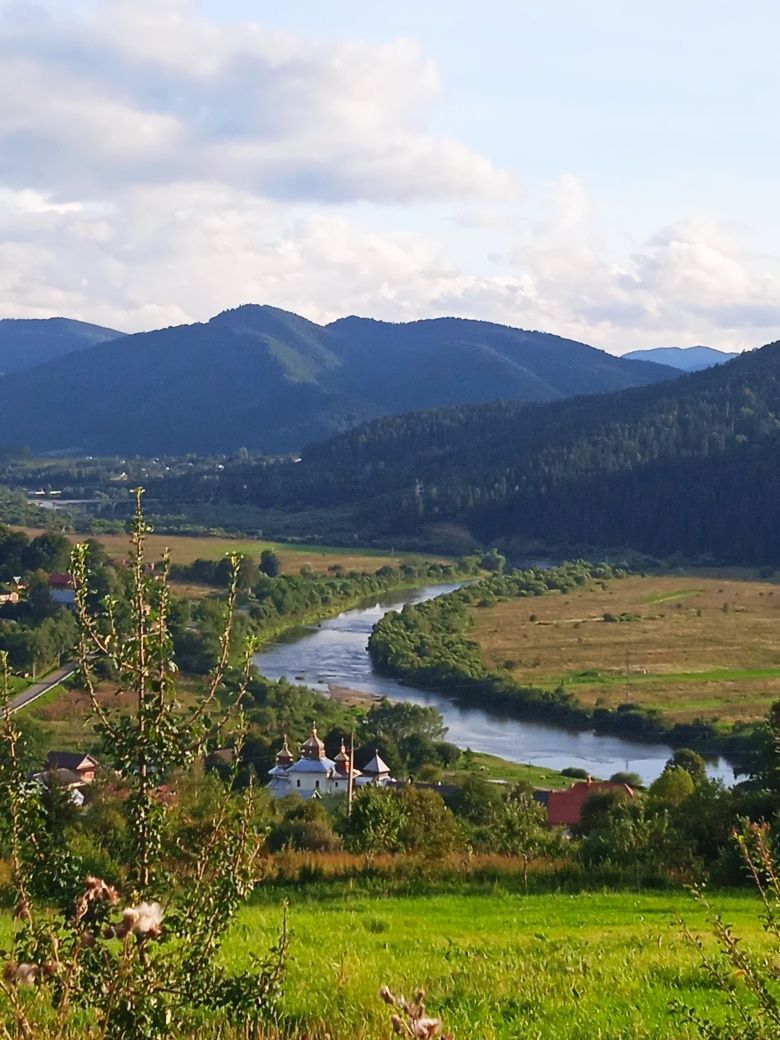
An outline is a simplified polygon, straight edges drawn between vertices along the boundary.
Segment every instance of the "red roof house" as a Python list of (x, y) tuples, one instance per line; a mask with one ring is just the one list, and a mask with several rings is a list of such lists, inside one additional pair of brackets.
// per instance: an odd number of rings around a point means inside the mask
[(49, 588), (64, 589), (68, 589), (74, 587), (70, 574), (54, 572), (49, 574), (47, 580)]
[(60, 573), (54, 572), (49, 575), (47, 581), (50, 594), (52, 599), (57, 603), (66, 606), (74, 606), (75, 602), (75, 595), (73, 582), (71, 576), (66, 573)]
[(553, 826), (571, 827), (580, 824), (583, 807), (591, 795), (604, 791), (621, 790), (627, 793), (630, 798), (634, 796), (634, 790), (627, 784), (608, 781), (594, 781), (589, 777), (588, 780), (575, 783), (565, 791), (543, 790), (534, 792), (534, 797), (544, 805), (547, 811), (548, 823)]

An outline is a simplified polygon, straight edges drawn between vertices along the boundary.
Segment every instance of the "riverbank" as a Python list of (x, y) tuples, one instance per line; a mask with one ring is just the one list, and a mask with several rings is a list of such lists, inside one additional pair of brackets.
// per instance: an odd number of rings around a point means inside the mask
[[(333, 685), (362, 694), (437, 709), (447, 729), (446, 739), (461, 748), (489, 754), (509, 764), (507, 770), (520, 770), (519, 779), (528, 780), (528, 762), (533, 763), (530, 781), (534, 786), (553, 786), (548, 777), (560, 775), (561, 770), (573, 767), (597, 777), (608, 778), (615, 772), (636, 772), (647, 785), (657, 778), (673, 751), (669, 744), (631, 741), (616, 735), (606, 735), (523, 718), (518, 719), (489, 706), (457, 704), (450, 688), (439, 693), (376, 671), (366, 650), (371, 633), (386, 614), (390, 619), (410, 614), (417, 603), (430, 602), (454, 589), (452, 585), (430, 585), (391, 603), (345, 612), (314, 627), (290, 633), (286, 639), (266, 646), (253, 660), (259, 671), (270, 680), (286, 679), (326, 696)], [(711, 766), (711, 774), (731, 785), (735, 775), (722, 759)]]
[(374, 588), (368, 588), (373, 583), (370, 575), (348, 581), (361, 583), (359, 588), (343, 593), (336, 592), (331, 602), (322, 602), (313, 609), (288, 612), (279, 616), (277, 622), (268, 622), (258, 616), (250, 606), (249, 615), (254, 622), (253, 633), (258, 651), (271, 643), (288, 638), (347, 612), (375, 604), (377, 599), (391, 601), (406, 595), (413, 596), (418, 590), (427, 586), (430, 581), (440, 581), (456, 590), (463, 581), (476, 577), (473, 571), (462, 571), (449, 566), (434, 565), (433, 571), (413, 582), (387, 583), (376, 582)]
[[(610, 707), (600, 702), (583, 703), (570, 686), (540, 687), (516, 682), (510, 668), (488, 668), (480, 645), (471, 638), (474, 613), (503, 603), (555, 594), (566, 596), (591, 583), (621, 582), (626, 573), (604, 565), (593, 567), (580, 561), (548, 570), (529, 570), (491, 577), (446, 596), (380, 619), (369, 638), (369, 652), (376, 671), (441, 695), (464, 707), (486, 709), (501, 717), (555, 724), (573, 731), (588, 731), (653, 744), (662, 742), (674, 746), (690, 746), (708, 755), (724, 755), (737, 760), (751, 749), (759, 724), (697, 718), (679, 722), (657, 710), (630, 701)], [(525, 603), (522, 609), (535, 621), (534, 604)]]

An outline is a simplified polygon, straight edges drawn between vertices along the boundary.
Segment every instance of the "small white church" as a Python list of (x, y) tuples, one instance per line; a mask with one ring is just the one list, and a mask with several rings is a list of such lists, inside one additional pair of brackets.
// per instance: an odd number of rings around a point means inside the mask
[(275, 766), (269, 771), (270, 781), (267, 786), (273, 796), (279, 798), (293, 793), (304, 799), (318, 798), (328, 795), (347, 795), (350, 787), (350, 772), (353, 789), (366, 785), (383, 786), (395, 782), (391, 776), (389, 768), (377, 752), (362, 771), (354, 769), (342, 738), (340, 751), (333, 760), (326, 757), (324, 745), (317, 735), (317, 727), (313, 724), (311, 735), (301, 746), (299, 759), (295, 761), (285, 736), (283, 746), (277, 754)]

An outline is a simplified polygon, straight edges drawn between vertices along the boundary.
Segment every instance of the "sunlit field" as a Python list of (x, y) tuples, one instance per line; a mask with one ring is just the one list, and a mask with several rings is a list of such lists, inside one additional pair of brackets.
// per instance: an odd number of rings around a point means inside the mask
[[(631, 1037), (675, 1040), (688, 1034), (669, 1010), (674, 999), (718, 1017), (723, 1008), (722, 993), (702, 972), (695, 952), (682, 937), (677, 914), (709, 941), (704, 914), (685, 892), (629, 892), (527, 895), (488, 890), (466, 894), (384, 895), (381, 886), (369, 893), (344, 884), (287, 893), (292, 943), (280, 1026), (284, 1036), (335, 1036), (354, 1040), (391, 1035), (387, 1010), (376, 997), (382, 983), (410, 995), (419, 987), (426, 989), (428, 1006), (457, 1037), (560, 1040)], [(281, 897), (270, 889), (263, 900), (242, 912), (225, 952), (235, 966), (244, 965), (273, 941), (282, 918)], [(761, 943), (758, 903), (749, 893), (714, 895), (713, 900), (739, 934)]]
[(584, 704), (612, 706), (625, 702), (662, 709), (679, 721), (700, 716), (725, 719), (759, 719), (780, 693), (780, 586), (772, 580), (749, 579), (726, 571), (720, 576), (709, 573), (686, 576), (634, 577), (599, 583), (561, 595), (554, 593), (534, 600), (517, 599), (473, 611), (474, 626), (469, 635), (481, 644), (488, 666), (508, 668), (517, 682), (551, 688), (563, 682)]

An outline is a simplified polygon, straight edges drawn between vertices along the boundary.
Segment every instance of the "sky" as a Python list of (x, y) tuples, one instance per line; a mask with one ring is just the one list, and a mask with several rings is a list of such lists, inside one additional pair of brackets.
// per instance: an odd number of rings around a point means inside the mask
[(0, 317), (68, 316), (131, 332), (204, 319), (245, 302), (276, 305), (323, 323), (352, 313), (396, 322), (452, 314), (567, 335), (618, 354), (637, 347), (706, 344), (725, 349), (750, 348), (780, 338), (779, 141), (780, 6), (771, 1), (659, 0), (647, 5), (614, 0), (403, 0), (381, 5), (351, 0), (11, 0), (0, 0)]

